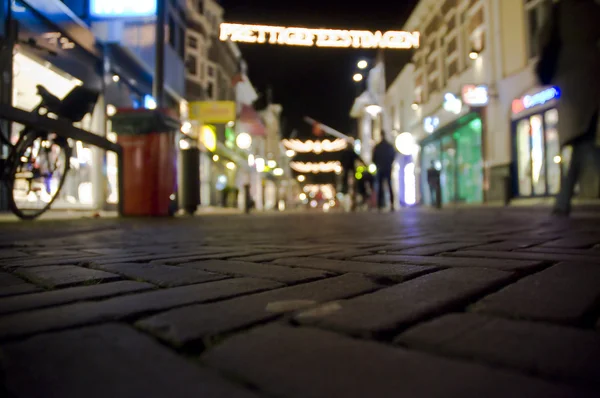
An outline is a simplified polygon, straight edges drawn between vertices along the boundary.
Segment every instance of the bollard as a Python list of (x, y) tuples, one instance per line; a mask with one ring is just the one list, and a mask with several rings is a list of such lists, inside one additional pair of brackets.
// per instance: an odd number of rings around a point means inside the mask
[(253, 206), (252, 199), (250, 195), (250, 185), (245, 183), (244, 188), (244, 199), (245, 213), (248, 214), (250, 213), (251, 209)]
[(510, 176), (506, 176), (504, 177), (503, 178), (503, 201), (505, 206), (509, 206), (512, 198), (512, 187), (511, 180)]
[(191, 147), (180, 151), (180, 160), (179, 169), (180, 173), (179, 196), (180, 207), (189, 215), (193, 215), (197, 210), (197, 208), (200, 203), (200, 187), (199, 164), (200, 152), (197, 147)]

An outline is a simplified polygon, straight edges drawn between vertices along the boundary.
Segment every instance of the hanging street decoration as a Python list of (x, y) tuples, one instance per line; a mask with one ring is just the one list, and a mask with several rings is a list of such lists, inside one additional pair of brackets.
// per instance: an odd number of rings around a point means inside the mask
[(342, 139), (336, 139), (332, 141), (327, 139), (322, 141), (315, 141), (309, 140), (304, 142), (296, 139), (285, 139), (281, 141), (288, 150), (292, 150), (298, 153), (311, 153), (320, 154), (324, 152), (338, 152), (344, 150), (348, 145), (346, 140)]
[(297, 162), (290, 162), (290, 167), (294, 170), (300, 173), (311, 173), (315, 174), (322, 173), (330, 173), (334, 172), (339, 174), (342, 170), (341, 162), (337, 161), (331, 161), (329, 162), (309, 163)]
[(396, 31), (376, 32), (357, 30), (314, 29), (295, 27), (286, 27), (222, 23), (220, 27), (220, 40), (247, 43), (264, 43), (295, 46), (341, 48), (372, 49), (380, 48), (387, 49), (405, 49), (418, 48), (420, 44), (420, 34), (416, 32)]

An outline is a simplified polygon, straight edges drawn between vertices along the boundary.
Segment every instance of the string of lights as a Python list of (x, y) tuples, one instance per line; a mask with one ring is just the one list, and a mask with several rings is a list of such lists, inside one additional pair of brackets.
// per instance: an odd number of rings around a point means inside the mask
[(306, 162), (308, 163), (298, 162), (290, 162), (290, 167), (294, 170), (301, 173), (311, 173), (315, 174), (322, 173), (329, 173), (333, 172), (340, 173), (342, 170), (341, 162), (337, 161), (331, 161), (329, 162), (324, 162), (314, 163)]
[(338, 152), (344, 150), (348, 145), (347, 141), (343, 139), (316, 141), (309, 140), (304, 142), (296, 139), (288, 140), (290, 139), (284, 139), (282, 142), (287, 149), (292, 150), (298, 153), (311, 153), (320, 154), (324, 152)]

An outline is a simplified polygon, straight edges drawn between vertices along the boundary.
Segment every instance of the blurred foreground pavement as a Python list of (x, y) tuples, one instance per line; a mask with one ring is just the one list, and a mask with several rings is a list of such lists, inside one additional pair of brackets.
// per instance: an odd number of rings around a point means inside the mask
[(600, 397), (600, 217), (594, 210), (580, 211), (571, 219), (556, 219), (533, 209), (406, 210), (397, 213), (218, 215), (170, 219), (52, 219), (30, 223), (0, 222), (0, 397), (309, 397)]

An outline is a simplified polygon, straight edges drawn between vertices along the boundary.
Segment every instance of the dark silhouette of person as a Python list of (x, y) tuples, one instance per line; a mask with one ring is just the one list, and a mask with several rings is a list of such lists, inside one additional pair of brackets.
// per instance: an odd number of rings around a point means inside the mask
[(348, 182), (349, 176), (354, 176), (356, 169), (356, 161), (362, 161), (358, 155), (355, 151), (351, 141), (346, 148), (341, 154), (341, 165), (343, 170), (342, 179), (342, 193), (347, 194), (349, 189)]
[(558, 133), (561, 146), (571, 145), (573, 149), (569, 169), (561, 185), (560, 192), (557, 196), (553, 213), (562, 216), (568, 216), (571, 210), (571, 201), (575, 187), (583, 170), (588, 164), (595, 166), (597, 174), (600, 170), (600, 146), (598, 140), (600, 126), (599, 122), (600, 102), (600, 80), (597, 75), (600, 70), (600, 2), (596, 0), (562, 0), (552, 6), (551, 14), (540, 32), (540, 62), (547, 61), (542, 64), (552, 64), (554, 70), (550, 75), (542, 76), (538, 73), (540, 80), (547, 80), (561, 89), (561, 96), (557, 106), (559, 116), (558, 125)]
[(435, 166), (435, 161), (431, 161), (431, 165), (427, 172), (427, 180), (430, 192), (431, 204), (437, 208), (441, 208), (442, 203), (441, 192), (440, 176), (440, 172)]
[(378, 184), (378, 208), (381, 210), (385, 205), (385, 187), (387, 186), (389, 192), (391, 205), (391, 210), (395, 211), (395, 205), (391, 179), (393, 163), (394, 163), (396, 156), (396, 151), (392, 144), (384, 138), (375, 146), (373, 153), (373, 162), (377, 168), (376, 180)]

